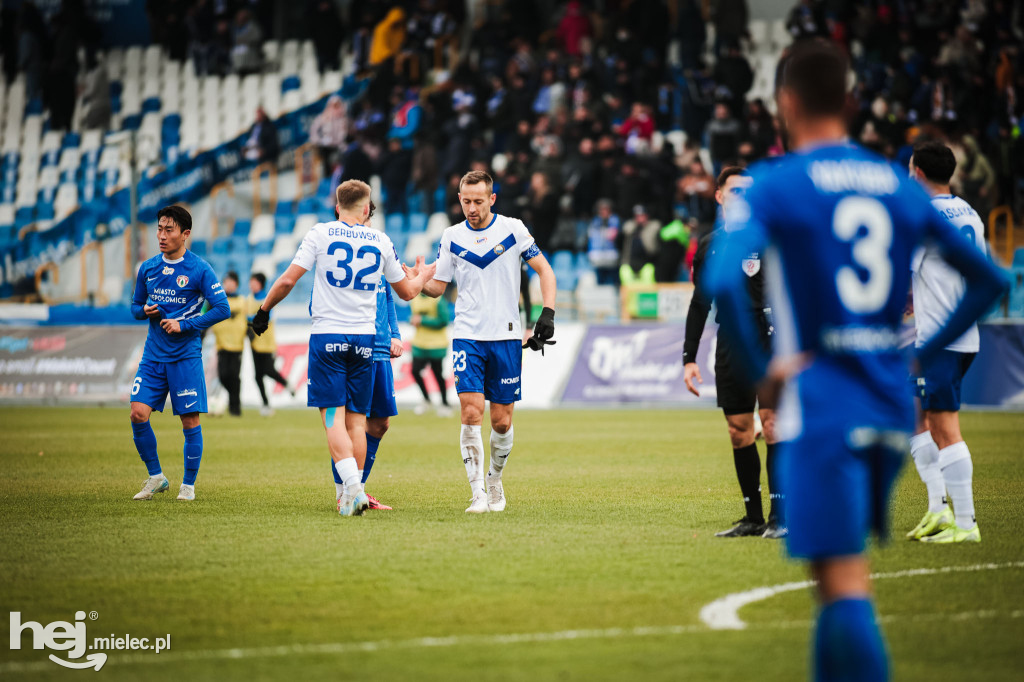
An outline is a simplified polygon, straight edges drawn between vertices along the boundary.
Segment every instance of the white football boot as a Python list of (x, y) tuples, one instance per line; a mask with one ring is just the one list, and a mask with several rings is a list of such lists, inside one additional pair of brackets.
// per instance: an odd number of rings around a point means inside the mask
[(505, 510), (506, 504), (506, 499), (503, 490), (503, 485), (500, 478), (493, 482), (488, 482), (487, 489), (487, 501), (490, 512), (500, 512)]
[(176, 500), (185, 501), (195, 501), (195, 486), (182, 483)]
[(132, 498), (137, 501), (146, 500), (151, 500), (155, 493), (159, 493), (167, 491), (169, 487), (169, 480), (162, 474), (147, 478), (144, 482), (142, 489)]
[(490, 511), (487, 494), (482, 491), (473, 495), (470, 506), (466, 509), (466, 513), (486, 513)]

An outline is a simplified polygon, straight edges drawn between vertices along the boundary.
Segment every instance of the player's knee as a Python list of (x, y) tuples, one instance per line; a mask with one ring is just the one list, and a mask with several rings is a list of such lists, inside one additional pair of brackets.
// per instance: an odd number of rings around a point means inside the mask
[(468, 404), (464, 404), (461, 406), (462, 418), (462, 423), (469, 425), (479, 425), (482, 421), (482, 409), (476, 405)]
[(200, 425), (200, 418), (199, 413), (193, 413), (181, 416), (182, 428), (188, 430)]
[(367, 420), (366, 429), (366, 434), (376, 438), (382, 438), (389, 429), (390, 423), (389, 418), (383, 418), (373, 419)]
[(143, 423), (149, 420), (149, 411), (144, 408), (133, 405), (130, 412), (130, 419), (132, 423)]
[(506, 434), (512, 425), (512, 420), (511, 415), (501, 415), (496, 417), (492, 415), (491, 425), (493, 430), (500, 434)]
[(745, 447), (754, 441), (754, 437), (753, 430), (740, 426), (729, 424), (728, 429), (730, 440), (734, 449)]

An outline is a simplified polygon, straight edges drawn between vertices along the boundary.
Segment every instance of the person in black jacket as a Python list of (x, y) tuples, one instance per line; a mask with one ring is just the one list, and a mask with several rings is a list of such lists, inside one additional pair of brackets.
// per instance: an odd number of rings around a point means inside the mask
[(255, 122), (246, 135), (243, 150), (246, 159), (260, 163), (268, 161), (276, 163), (280, 147), (276, 128), (262, 107), (256, 110)]
[[(782, 516), (782, 496), (778, 494), (775, 472), (776, 439), (774, 410), (761, 407), (760, 414), (766, 447), (766, 463), (770, 492), (771, 506), (767, 524), (764, 517), (760, 489), (761, 466), (756, 444), (754, 411), (758, 401), (756, 389), (742, 373), (736, 355), (739, 351), (720, 334), (716, 351), (715, 372), (718, 405), (724, 412), (734, 453), (734, 462), (747, 513), (732, 528), (715, 534), (720, 537), (760, 536), (774, 539), (784, 537), (787, 533)], [(695, 395), (701, 395), (695, 384), (703, 383), (696, 356), (712, 302), (703, 290), (701, 269), (723, 227), (701, 238), (693, 264), (693, 281), (695, 286), (686, 320), (683, 356), (684, 378), (688, 390)], [(771, 312), (766, 302), (760, 254), (754, 253), (741, 262), (747, 276), (751, 307), (757, 311), (762, 324), (762, 341), (767, 348), (772, 332)], [(717, 180), (716, 201), (721, 205), (724, 219), (727, 197), (733, 193), (741, 193), (751, 180), (741, 167), (729, 166), (722, 170)]]

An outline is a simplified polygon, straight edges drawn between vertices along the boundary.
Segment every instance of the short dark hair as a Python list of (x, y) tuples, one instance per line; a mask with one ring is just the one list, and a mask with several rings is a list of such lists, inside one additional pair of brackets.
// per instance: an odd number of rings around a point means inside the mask
[(250, 279), (255, 279), (260, 284), (261, 288), (265, 288), (266, 284), (266, 277), (262, 272), (259, 272), (251, 274)]
[(164, 217), (170, 218), (179, 228), (182, 232), (191, 230), (192, 224), (192, 219), (190, 213), (184, 208), (179, 205), (170, 205), (159, 210), (157, 216), (158, 220)]
[(239, 277), (237, 272), (233, 270), (229, 270), (226, 274), (224, 278), (226, 280), (231, 280), (238, 284), (239, 282)]
[(942, 142), (934, 140), (917, 143), (913, 148), (912, 162), (915, 168), (920, 169), (928, 181), (943, 185), (948, 184), (956, 168), (956, 159), (951, 149)]
[(743, 168), (739, 166), (725, 166), (719, 174), (716, 181), (716, 191), (723, 188), (729, 178), (735, 175), (747, 175), (747, 171)]
[(777, 89), (788, 89), (797, 97), (806, 113), (812, 116), (833, 116), (842, 114), (846, 106), (847, 82), (849, 67), (845, 53), (832, 42), (821, 39), (808, 39), (798, 43), (780, 59), (777, 71)]

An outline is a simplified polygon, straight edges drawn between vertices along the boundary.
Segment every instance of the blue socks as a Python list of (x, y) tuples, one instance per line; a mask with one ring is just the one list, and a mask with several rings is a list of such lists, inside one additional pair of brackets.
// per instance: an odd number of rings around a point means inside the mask
[(141, 458), (146, 465), (149, 475), (152, 476), (160, 474), (162, 470), (158, 458), (156, 437), (148, 420), (146, 422), (140, 423), (132, 422), (133, 438), (136, 448)]
[(184, 471), (183, 484), (194, 485), (200, 466), (203, 448), (203, 444), (201, 426), (193, 427), (195, 428), (182, 430), (185, 438), (184, 447)]
[(366, 455), (363, 472), (362, 483), (365, 483), (368, 478), (373, 465), (375, 461), (376, 454), (382, 439), (366, 434), (366, 440), (367, 446)]
[(340, 476), (336, 469), (335, 464), (333, 458), (329, 457), (330, 466), (332, 473), (334, 481), (337, 485), (343, 485), (343, 481)]
[(848, 598), (825, 605), (819, 612), (815, 637), (814, 660), (814, 681), (819, 682), (884, 682), (889, 679), (888, 654), (875, 618), (873, 606), (867, 598)]

